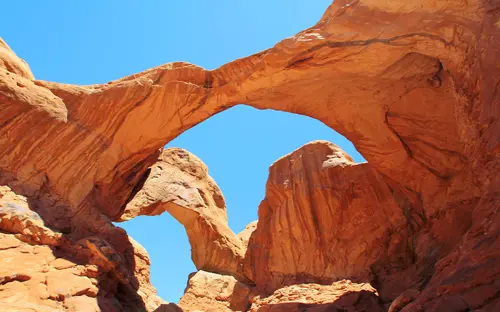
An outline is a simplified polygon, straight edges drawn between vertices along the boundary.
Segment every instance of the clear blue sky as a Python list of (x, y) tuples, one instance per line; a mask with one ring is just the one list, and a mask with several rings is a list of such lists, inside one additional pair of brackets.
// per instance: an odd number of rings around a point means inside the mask
[[(330, 0), (265, 0), (243, 1), (239, 0), (143, 1), (107, 0), (79, 1), (55, 0), (47, 1), (17, 0), (3, 2), (0, 23), (0, 34), (16, 53), (28, 62), (36, 78), (74, 84), (102, 83), (172, 61), (187, 61), (209, 69), (215, 68), (234, 59), (246, 56), (270, 47), (279, 41), (315, 24), (331, 2)], [(237, 233), (257, 217), (257, 207), (263, 198), (269, 166), (277, 159), (312, 140), (324, 139), (338, 144), (359, 162), (363, 160), (348, 141), (320, 122), (307, 117), (272, 111), (260, 111), (244, 106), (237, 106), (206, 121), (183, 134), (167, 145), (185, 148), (198, 156), (208, 165), (210, 173), (222, 190), (226, 199), (230, 226)], [(190, 259), (190, 247), (183, 228), (168, 214), (155, 217), (140, 217), (122, 224), (129, 234), (146, 248), (152, 260), (152, 282), (164, 300), (177, 302), (186, 285), (188, 274), (196, 270)]]

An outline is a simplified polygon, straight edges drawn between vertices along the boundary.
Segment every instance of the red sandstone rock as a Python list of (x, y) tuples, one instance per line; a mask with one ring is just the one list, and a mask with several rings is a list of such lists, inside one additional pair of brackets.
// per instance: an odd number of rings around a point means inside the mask
[[(156, 292), (149, 282), (149, 257), (142, 247), (130, 239), (131, 248), (121, 254), (103, 240), (94, 238), (86, 238), (87, 247), (78, 244), (65, 235), (46, 227), (38, 214), (32, 210), (26, 198), (11, 191), (8, 187), (0, 186), (0, 260), (0, 311), (23, 311), (27, 310), (44, 311), (134, 311), (141, 309), (153, 312), (163, 301), (156, 296)], [(128, 260), (131, 255), (134, 259), (132, 268), (128, 267)]]
[(362, 312), (360, 311), (373, 312), (384, 311), (378, 299), (376, 290), (368, 284), (357, 284), (347, 280), (342, 280), (329, 285), (307, 284), (301, 284), (285, 287), (276, 291), (271, 295), (264, 298), (258, 297), (254, 298), (250, 311), (255, 312), (284, 312), (315, 311)]
[(420, 293), (419, 291), (412, 289), (410, 289), (405, 291), (393, 301), (389, 308), (388, 312), (398, 312), (402, 310), (403, 308), (418, 297)]
[(197, 311), (212, 312), (247, 311), (250, 305), (250, 299), (251, 287), (237, 281), (233, 277), (215, 274), (203, 271), (199, 271), (190, 275), (186, 291), (178, 304), (184, 312), (193, 312)]
[(279, 288), (290, 284), (311, 282), (322, 283), (330, 283), (343, 278), (357, 278), (365, 282), (373, 282), (377, 277), (371, 266), (383, 261), (384, 267), (399, 264), (411, 265), (412, 256), (409, 244), (409, 226), (401, 208), (395, 201), (392, 191), (383, 178), (367, 163), (357, 164), (338, 147), (325, 141), (316, 141), (308, 144), (276, 161), (269, 169), (270, 173), (266, 188), (266, 195), (259, 208), (259, 222), (257, 228), (251, 235), (245, 258), (245, 275), (256, 284), (258, 289), (269, 293)]
[[(160, 147), (183, 131), (221, 110), (238, 103), (247, 103), (258, 108), (270, 108), (309, 115), (324, 122), (350, 139), (375, 169), (421, 196), (426, 213), (430, 216), (439, 216), (442, 208), (480, 195), (481, 184), (473, 183), (472, 158), (485, 143), (492, 152), (496, 147), (496, 123), (488, 122), (495, 117), (496, 85), (494, 79), (482, 79), (480, 84), (475, 84), (478, 77), (496, 77), (495, 56), (497, 28), (493, 22), (493, 5), (478, 2), (438, 1), (431, 10), (442, 12), (438, 19), (428, 19), (428, 5), (417, 6), (394, 2), (388, 6), (370, 1), (336, 1), (317, 25), (279, 43), (271, 49), (210, 71), (185, 63), (168, 64), (103, 85), (80, 87), (39, 81), (31, 82), (17, 75), (2, 76), (2, 97), (10, 100), (0, 102), (10, 108), (2, 118), (14, 117), (8, 124), (1, 120), (3, 135), (8, 130), (10, 134), (1, 143), (6, 146), (18, 145), (17, 149), (2, 155), (2, 168), (16, 174), (4, 181), (30, 192), (44, 185), (51, 194), (69, 205), (69, 209), (80, 209), (82, 216), (95, 205), (109, 217), (115, 218), (144, 171), (155, 160), (150, 158)], [(70, 153), (64, 153), (62, 145), (49, 138), (57, 134), (61, 141), (77, 138)], [(44, 138), (26, 136), (24, 129), (36, 121), (38, 132), (48, 133)], [(485, 101), (469, 103), (476, 95)], [(35, 145), (45, 153), (28, 147)], [(32, 172), (36, 162), (39, 172)], [(387, 29), (386, 21), (394, 25)], [(462, 32), (452, 31), (459, 26)], [(482, 52), (480, 46), (489, 47)], [(489, 68), (486, 74), (481, 68)]]
[[(12, 243), (13, 235), (1, 234), (0, 239), (0, 311), (25, 311), (22, 309), (32, 309), (36, 311), (79, 311), (77, 310), (65, 310), (64, 306), (67, 299), (77, 296), (87, 297), (95, 302), (98, 291), (96, 279), (85, 276), (80, 276), (79, 272), (84, 268), (76, 264), (71, 267), (52, 266), (57, 259), (50, 247), (46, 245), (32, 246), (18, 240), (14, 247)], [(6, 244), (7, 240), (12, 242)]]
[(248, 245), (249, 240), (252, 234), (256, 229), (257, 227), (258, 221), (256, 221), (249, 223), (245, 228), (245, 229), (236, 235), (241, 240), (244, 253), (245, 253)]
[(231, 230), (228, 225), (224, 197), (215, 182), (208, 174), (208, 170), (205, 164), (194, 155), (184, 150), (176, 148), (169, 148), (162, 152), (157, 162), (152, 166), (142, 187), (126, 206), (119, 220), (126, 220), (139, 215), (157, 215), (167, 211), (179, 221), (185, 227), (192, 249), (192, 259), (197, 269), (220, 273), (227, 273), (241, 277), (239, 270), (244, 252), (241, 242)]
[[(244, 258), (271, 272), (279, 272), (268, 280), (252, 269), (245, 270), (247, 277), (272, 288), (311, 277), (340, 278), (344, 272), (366, 278), (366, 270), (376, 277), (373, 283), (386, 303), (395, 298), (405, 289), (416, 288), (422, 293), (401, 311), (494, 310), (498, 305), (500, 262), (498, 238), (500, 234), (500, 122), (500, 69), (497, 58), (500, 49), (499, 4), (495, 1), (470, 1), (446, 0), (416, 2), (359, 0), (351, 2), (335, 1), (316, 25), (260, 53), (232, 62), (210, 72), (187, 63), (168, 64), (103, 85), (77, 86), (34, 80), (28, 66), (0, 41), (0, 182), (26, 197), (29, 207), (19, 212), (3, 205), (0, 226), (7, 236), (1, 240), (7, 247), (0, 248), (9, 258), (34, 264), (27, 270), (13, 269), (3, 273), (2, 295), (9, 308), (55, 311), (67, 307), (95, 309), (95, 299), (103, 311), (133, 310), (149, 301), (136, 292), (141, 288), (135, 276), (133, 247), (125, 233), (112, 225), (109, 220), (118, 220), (132, 196), (138, 193), (148, 168), (156, 162), (159, 148), (179, 134), (214, 114), (239, 103), (245, 103), (260, 109), (274, 109), (307, 115), (320, 120), (347, 137), (365, 157), (376, 181), (372, 186), (356, 180), (349, 173), (346, 180), (377, 190), (385, 183), (406, 221), (399, 233), (405, 240), (384, 241), (385, 256), (379, 255), (359, 242), (356, 230), (348, 237), (357, 243), (346, 260), (323, 261), (329, 245), (317, 247), (318, 259), (298, 261), (298, 270), (287, 262), (278, 267), (275, 260)], [(65, 297), (81, 292), (94, 294), (86, 282), (70, 283), (63, 292), (51, 295), (64, 297), (64, 302), (50, 299), (40, 277), (53, 270), (44, 263), (53, 260), (49, 248), (61, 248), (64, 255), (83, 259), (81, 272), (99, 275), (91, 267), (96, 266), (109, 277), (96, 285), (104, 295), (77, 300)], [(293, 234), (298, 229), (314, 238), (311, 245), (316, 246), (328, 235), (310, 227), (334, 222), (323, 218), (316, 223), (306, 219), (296, 228), (287, 223), (283, 230)], [(198, 259), (217, 259), (217, 270), (233, 271), (236, 256), (230, 256), (226, 263), (212, 251), (206, 251)], [(273, 242), (277, 238), (261, 223), (275, 219), (264, 216), (254, 232), (257, 241)], [(284, 195), (276, 191), (260, 206), (262, 211), (269, 211)], [(373, 223), (360, 228), (359, 233), (380, 221), (379, 211), (392, 210), (389, 204), (372, 210)], [(298, 203), (305, 207), (316, 207), (300, 199), (304, 195), (314, 198), (322, 195), (299, 192)], [(328, 194), (319, 207), (331, 208), (337, 197)], [(227, 228), (223, 226), (210, 232), (216, 241)], [(360, 262), (380, 257), (377, 262), (364, 269)], [(288, 242), (278, 240), (271, 250), (280, 251)], [(408, 259), (406, 250), (392, 250), (391, 246), (406, 246), (414, 259)], [(376, 236), (382, 240), (389, 237), (381, 228)], [(399, 252), (405, 255), (395, 263), (391, 257)], [(366, 222), (366, 210), (359, 219), (350, 215), (355, 221)], [(351, 166), (346, 161), (345, 172), (364, 165)], [(316, 213), (323, 217), (329, 215), (320, 209)], [(295, 251), (287, 259), (299, 259)], [(287, 274), (282, 283), (275, 277)], [(297, 215), (315, 215), (306, 210)], [(396, 213), (388, 218), (400, 219)], [(242, 242), (236, 237), (235, 246)], [(251, 255), (255, 247), (245, 253)]]

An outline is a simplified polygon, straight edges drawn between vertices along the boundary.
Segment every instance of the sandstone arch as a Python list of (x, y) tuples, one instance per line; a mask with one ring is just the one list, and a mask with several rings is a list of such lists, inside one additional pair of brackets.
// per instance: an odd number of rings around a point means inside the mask
[[(1, 43), (0, 84), (0, 182), (29, 197), (35, 208), (50, 226), (69, 232), (76, 239), (92, 233), (101, 233), (115, 244), (120, 243), (109, 221), (117, 218), (147, 169), (158, 158), (158, 148), (188, 128), (233, 105), (244, 103), (260, 109), (269, 108), (307, 115), (320, 120), (349, 139), (396, 193), (411, 220), (413, 214), (423, 215), (429, 222), (428, 226), (446, 258), (436, 265), (433, 280), (423, 297), (436, 299), (440, 288), (453, 288), (445, 283), (454, 277), (452, 268), (460, 269), (478, 285), (484, 285), (486, 280), (469, 263), (468, 253), (493, 254), (492, 243), (478, 233), (488, 233), (490, 241), (496, 242), (498, 218), (499, 122), (499, 69), (496, 58), (499, 50), (498, 4), (493, 1), (430, 1), (422, 4), (399, 1), (389, 3), (365, 0), (351, 2), (337, 1), (331, 5), (318, 24), (260, 53), (229, 63), (211, 72), (187, 63), (168, 64), (103, 85), (77, 86), (34, 80), (25, 63), (14, 56), (6, 44)], [(486, 261), (476, 254), (475, 261)], [(497, 264), (490, 273), (498, 272)], [(437, 309), (442, 302), (431, 306)]]
[[(474, 58), (477, 47), (490, 37), (480, 37), (477, 28), (459, 22), (462, 16), (468, 16), (471, 23), (481, 24), (484, 16), (466, 14), (477, 8), (471, 4), (464, 10), (451, 7), (451, 2), (437, 2), (445, 15), (440, 22), (423, 19), (427, 11), (406, 4), (398, 10), (391, 28), (384, 27), (380, 16), (385, 8), (368, 1), (349, 4), (339, 2), (332, 5), (317, 25), (277, 44), (273, 48), (210, 71), (185, 63), (172, 63), (106, 84), (81, 87), (15, 78), (21, 86), (13, 84), (12, 75), (2, 71), (5, 90), (14, 101), (5, 103), (4, 130), (10, 133), (3, 143), (13, 146), (19, 132), (37, 121), (37, 132), (21, 141), (17, 149), (4, 153), (3, 169), (18, 172), (16, 179), (25, 188), (45, 186), (73, 207), (96, 203), (108, 217), (114, 218), (127, 198), (126, 194), (135, 184), (144, 170), (151, 154), (181, 132), (222, 110), (238, 103), (244, 103), (262, 109), (269, 108), (303, 114), (319, 119), (350, 139), (369, 162), (393, 180), (422, 195), (423, 205), (433, 212), (447, 200), (425, 189), (468, 188), (472, 186), (454, 181), (465, 170), (465, 163), (476, 148), (480, 129), (475, 128), (466, 112), (478, 105), (493, 106), (493, 80), (484, 79), (472, 89), (466, 85), (482, 75), (467, 58)], [(26, 94), (48, 94), (45, 102), (37, 104)], [(71, 152), (62, 152), (60, 142), (76, 142)], [(479, 59), (486, 65), (494, 51), (492, 47)], [(488, 103), (467, 103), (479, 95)], [(43, 155), (35, 155), (31, 146), (44, 150)], [(53, 165), (54, 156), (66, 166)], [(363, 16), (363, 23), (354, 23), (353, 19)], [(110, 119), (97, 118), (106, 114), (115, 116)], [(464, 29), (460, 33), (452, 31), (455, 26)], [(495, 28), (486, 27), (485, 31), (495, 32)], [(6, 118), (17, 112), (16, 118)], [(465, 50), (468, 41), (471, 48)]]

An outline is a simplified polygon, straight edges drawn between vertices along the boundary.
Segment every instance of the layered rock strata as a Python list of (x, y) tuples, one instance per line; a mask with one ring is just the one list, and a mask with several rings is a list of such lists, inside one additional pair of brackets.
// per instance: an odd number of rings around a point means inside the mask
[[(259, 209), (262, 216), (248, 242), (227, 231), (220, 201), (210, 196), (199, 208), (182, 199), (171, 201), (176, 208), (178, 202), (187, 202), (187, 209), (175, 209), (210, 220), (206, 224), (223, 224), (212, 228), (212, 239), (224, 242), (216, 252), (230, 255), (218, 258), (212, 250), (201, 251), (207, 243), (201, 238), (190, 239), (197, 247), (193, 254), (198, 267), (231, 275), (267, 294), (289, 284), (311, 282), (325, 284), (344, 277), (371, 281), (383, 301), (389, 303), (407, 287), (421, 292), (400, 311), (493, 311), (498, 308), (500, 261), (498, 249), (500, 196), (500, 68), (496, 57), (500, 49), (499, 4), (495, 1), (420, 1), (335, 1), (316, 25), (261, 52), (210, 71), (183, 62), (167, 64), (105, 84), (79, 86), (36, 80), (25, 62), (18, 58), (5, 42), (0, 40), (0, 183), (25, 199), (27, 207), (19, 216), (8, 206), (2, 216), (2, 229), (8, 252), (19, 249), (19, 257), (43, 249), (40, 263), (54, 261), (46, 248), (21, 253), (28, 245), (62, 249), (63, 257), (83, 259), (80, 266), (96, 265), (107, 276), (101, 280), (82, 276), (77, 282), (71, 278), (61, 292), (48, 290), (50, 283), (41, 283), (58, 269), (53, 266), (4, 274), (2, 287), (42, 287), (27, 303), (55, 309), (81, 303), (91, 307), (102, 294), (113, 303), (104, 306), (132, 310), (140, 306), (150, 310), (160, 303), (151, 304), (139, 291), (148, 278), (141, 278), (134, 262), (147, 264), (146, 257), (139, 257), (126, 233), (111, 224), (130, 213), (130, 200), (136, 197), (161, 153), (159, 149), (179, 134), (216, 113), (241, 103), (261, 109), (275, 109), (314, 117), (349, 138), (369, 164), (352, 165), (345, 155), (345, 164), (317, 172), (319, 159), (299, 163), (303, 173), (283, 169), (297, 191), (287, 188), (284, 178), (271, 170), (269, 186), (274, 186)], [(287, 255), (283, 251), (289, 242), (276, 235), (267, 225), (280, 225), (285, 238), (297, 238), (296, 230), (310, 238), (316, 258), (305, 262), (298, 253), (310, 248), (299, 241)], [(351, 232), (357, 245), (349, 246), (323, 230), (334, 225)], [(321, 185), (333, 186), (332, 181), (322, 180), (342, 176), (338, 191), (317, 191), (300, 184), (321, 180)], [(338, 209), (345, 206), (358, 207), (345, 214), (348, 219), (361, 222), (357, 232), (340, 222)], [(269, 251), (292, 260), (278, 267), (276, 260), (251, 255), (271, 246)], [(304, 219), (295, 225), (275, 215), (277, 211)], [(386, 243), (378, 251), (369, 246), (379, 241)], [(381, 212), (387, 212), (389, 222), (380, 224)], [(55, 274), (75, 274), (73, 266)], [(304, 199), (323, 198), (324, 206)], [(345, 246), (345, 250), (329, 250), (330, 245)], [(176, 217), (186, 225), (192, 217)], [(277, 163), (277, 167), (291, 163), (289, 159)], [(374, 222), (365, 221), (370, 212)], [(369, 229), (377, 235), (366, 237)], [(258, 247), (260, 241), (271, 245)], [(269, 280), (261, 272), (269, 272)]]

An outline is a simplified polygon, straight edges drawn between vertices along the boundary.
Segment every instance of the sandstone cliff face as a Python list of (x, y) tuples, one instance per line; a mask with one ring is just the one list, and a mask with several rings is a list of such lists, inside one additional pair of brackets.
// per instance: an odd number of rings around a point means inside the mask
[[(215, 113), (238, 103), (245, 103), (258, 108), (270, 108), (308, 115), (324, 122), (350, 139), (375, 169), (419, 195), (428, 216), (437, 216), (450, 205), (479, 196), (486, 179), (479, 178), (481, 165), (496, 148), (496, 104), (498, 100), (495, 53), (498, 49), (495, 3), (448, 1), (438, 1), (430, 5), (415, 6), (402, 1), (384, 5), (371, 1), (337, 2), (331, 6), (317, 25), (277, 44), (273, 48), (210, 71), (185, 63), (168, 64), (106, 84), (80, 87), (26, 79), (13, 71), (2, 71), (2, 103), (5, 113), (2, 117), (2, 146), (18, 146), (2, 152), (2, 170), (6, 172), (2, 180), (31, 194), (43, 186), (52, 197), (82, 215), (95, 208), (114, 219), (142, 174), (154, 160), (150, 157), (164, 144), (185, 130)], [(73, 144), (70, 152), (54, 141), (53, 136)], [(45, 136), (28, 135), (24, 130), (33, 126)]]
[[(378, 288), (367, 311), (386, 308), (399, 296), (392, 307), (399, 311), (419, 296), (414, 294), (411, 299), (401, 294), (403, 290), (416, 288), (422, 289), (433, 276), (436, 263), (446, 246), (438, 243), (436, 237), (445, 230), (450, 232), (454, 229), (438, 229), (420, 211), (410, 211), (411, 194), (393, 188), (391, 181), (378, 173), (367, 163), (357, 164), (344, 152), (335, 145), (325, 141), (314, 141), (277, 160), (271, 167), (265, 197), (259, 208), (259, 223), (253, 222), (239, 235), (247, 245), (244, 261), (244, 277), (254, 285), (250, 301), (259, 311), (297, 309), (345, 309), (338, 306), (337, 297), (332, 295), (329, 304), (306, 292), (310, 304), (305, 306), (298, 295), (293, 295), (287, 304), (281, 305), (289, 299), (281, 293), (289, 285), (305, 283), (321, 283), (327, 289), (343, 278), (353, 279), (360, 283), (370, 283)], [(197, 307), (190, 294), (180, 302), (181, 307), (191, 311)], [(223, 284), (217, 276), (211, 278), (208, 288)], [(194, 287), (190, 281), (186, 293), (199, 293), (201, 287)], [(352, 306), (353, 311), (364, 311), (365, 308)], [(218, 301), (212, 296), (204, 300), (212, 300), (215, 307)], [(468, 284), (467, 288), (474, 293), (475, 286)], [(483, 280), (490, 279), (493, 275), (487, 275)]]
[(330, 283), (343, 278), (357, 278), (365, 282), (373, 282), (375, 278), (372, 266), (377, 262), (383, 262), (386, 267), (412, 264), (414, 253), (411, 245), (410, 228), (401, 208), (397, 205), (390, 188), (381, 176), (367, 163), (357, 164), (343, 151), (333, 144), (323, 141), (316, 141), (305, 145), (296, 151), (276, 161), (270, 168), (269, 178), (266, 187), (266, 195), (259, 208), (259, 222), (249, 241), (245, 259), (245, 272), (261, 291), (270, 292), (290, 284), (310, 282)]
[[(125, 216), (145, 212), (171, 211), (181, 223), (199, 226), (187, 232), (195, 249), (193, 256), (198, 267), (232, 275), (268, 293), (287, 284), (307, 282), (328, 283), (341, 277), (370, 280), (387, 304), (408, 287), (421, 292), (400, 311), (495, 311), (498, 307), (500, 256), (498, 252), (500, 193), (500, 69), (497, 58), (500, 48), (499, 3), (495, 1), (470, 1), (446, 0), (417, 2), (360, 0), (351, 2), (335, 0), (318, 24), (262, 52), (209, 71), (187, 63), (168, 64), (102, 85), (76, 86), (35, 80), (27, 64), (15, 55), (4, 41), (0, 41), (0, 185), (8, 185), (29, 207), (13, 214), (10, 204), (2, 213), (2, 236), (9, 259), (40, 263), (25, 271), (4, 272), (2, 286), (12, 293), (24, 292), (32, 297), (24, 303), (38, 309), (58, 309), (83, 305), (92, 311), (97, 300), (102, 310), (154, 309), (160, 303), (155, 298), (144, 271), (136, 268), (149, 262), (124, 232), (110, 223)], [(148, 169), (158, 161), (161, 147), (179, 134), (216, 113), (242, 102), (260, 109), (274, 109), (307, 115), (320, 120), (350, 139), (369, 163), (355, 165), (339, 151), (336, 166), (318, 169), (324, 162), (324, 151), (306, 161), (288, 157), (277, 162), (271, 173), (266, 198), (259, 209), (261, 218), (246, 247), (228, 228), (222, 202), (208, 194), (217, 188), (207, 182), (195, 182), (198, 172), (183, 175), (193, 186), (202, 189), (208, 201), (171, 197), (181, 188), (141, 202), (141, 184), (156, 185), (147, 177)], [(77, 257), (77, 266), (60, 269), (50, 261)], [(54, 275), (72, 276), (64, 287), (50, 290)], [(315, 190), (310, 183), (319, 181), (337, 189)], [(102, 279), (87, 273), (91, 265), (98, 266)], [(211, 240), (226, 242), (217, 249), (209, 249)], [(289, 169), (292, 160), (302, 169), (299, 173)], [(13, 306), (22, 303), (17, 296), (8, 296)], [(304, 259), (302, 252), (312, 252), (315, 259)], [(210, 233), (210, 239), (198, 238), (196, 233)], [(280, 213), (297, 218), (297, 222), (280, 217)], [(293, 261), (279, 264), (276, 255)], [(267, 259), (260, 256), (266, 250), (275, 257)], [(58, 247), (64, 256), (49, 255)], [(40, 259), (27, 259), (39, 251)], [(342, 223), (344, 217), (358, 225)], [(295, 245), (286, 240), (301, 238)], [(372, 246), (383, 241), (382, 249)], [(169, 204), (160, 203), (165, 195)], [(310, 247), (302, 238), (310, 238)], [(177, 181), (173, 175), (166, 182)]]

